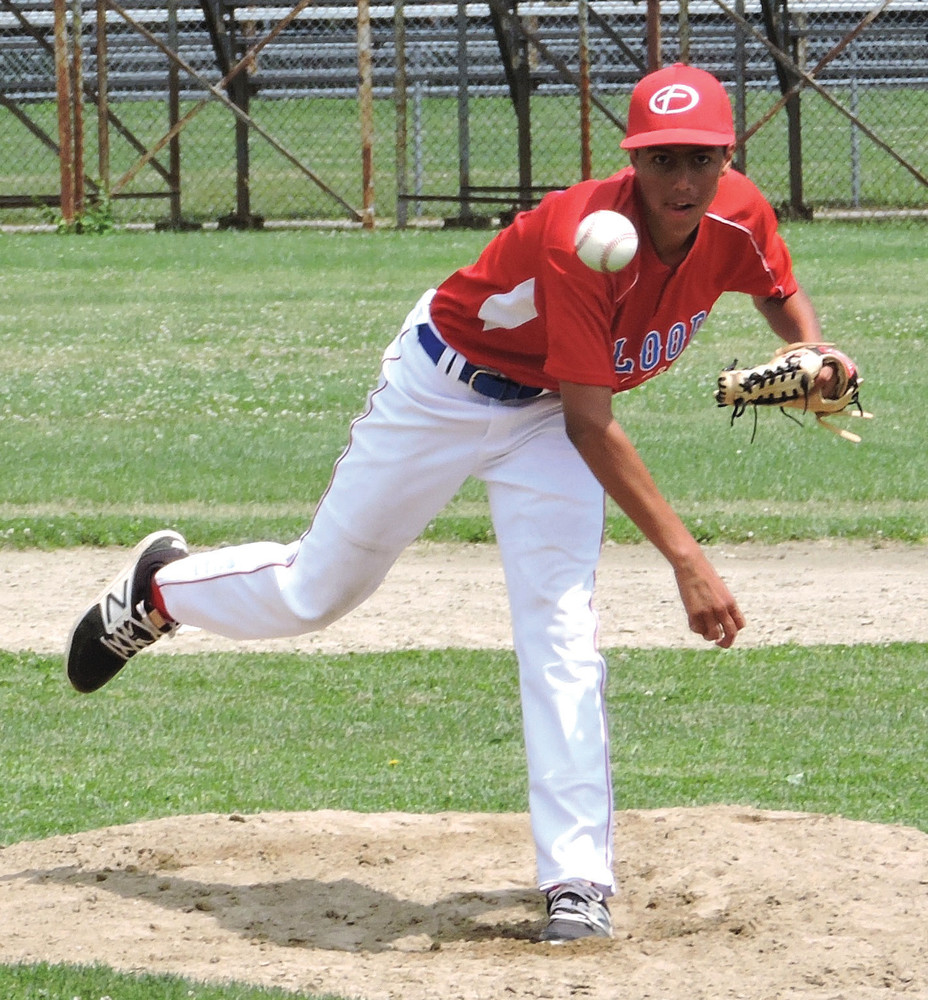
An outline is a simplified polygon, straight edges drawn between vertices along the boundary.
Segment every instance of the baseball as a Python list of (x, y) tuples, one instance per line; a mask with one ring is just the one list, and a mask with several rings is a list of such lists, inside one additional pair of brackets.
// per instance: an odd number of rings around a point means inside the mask
[(609, 210), (597, 210), (582, 219), (575, 234), (575, 248), (580, 259), (591, 269), (606, 273), (621, 270), (631, 261), (638, 249), (638, 235), (632, 222), (622, 214)]

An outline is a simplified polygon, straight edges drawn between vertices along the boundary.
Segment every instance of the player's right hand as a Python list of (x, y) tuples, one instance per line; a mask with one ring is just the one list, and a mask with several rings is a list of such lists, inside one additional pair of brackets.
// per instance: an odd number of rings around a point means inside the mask
[(703, 558), (696, 566), (678, 567), (675, 572), (678, 589), (686, 612), (690, 629), (707, 641), (712, 642), (721, 648), (729, 648), (734, 642), (739, 631), (745, 627), (746, 622), (732, 594), (707, 559)]

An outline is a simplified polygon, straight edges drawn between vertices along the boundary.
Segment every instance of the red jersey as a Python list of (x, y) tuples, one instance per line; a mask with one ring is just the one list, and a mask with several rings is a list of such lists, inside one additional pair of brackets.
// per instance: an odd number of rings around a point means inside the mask
[[(644, 225), (631, 166), (607, 179), (587, 181), (547, 195), (535, 209), (521, 213), (491, 241), (475, 263), (454, 273), (438, 287), (430, 308), (432, 321), (447, 343), (473, 363), (492, 368), (521, 383), (555, 390), (560, 380), (626, 390), (667, 369), (691, 341), (722, 292), (737, 291), (757, 296), (786, 298), (798, 290), (788, 250), (778, 233), (774, 212), (752, 181), (732, 170), (721, 177), (716, 197), (700, 224), (694, 244), (681, 265), (671, 269), (658, 259)], [(639, 233), (639, 249), (632, 261), (619, 272), (604, 275), (585, 266), (574, 251), (574, 234), (581, 219), (596, 209), (613, 209), (631, 218)]]

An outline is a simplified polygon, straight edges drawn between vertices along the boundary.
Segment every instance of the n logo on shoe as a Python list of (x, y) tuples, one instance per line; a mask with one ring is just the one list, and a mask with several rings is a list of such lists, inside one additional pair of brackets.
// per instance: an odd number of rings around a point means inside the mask
[(112, 632), (115, 628), (127, 615), (131, 608), (131, 584), (128, 577), (114, 585), (114, 588), (109, 591), (100, 605), (104, 628), (108, 632)]

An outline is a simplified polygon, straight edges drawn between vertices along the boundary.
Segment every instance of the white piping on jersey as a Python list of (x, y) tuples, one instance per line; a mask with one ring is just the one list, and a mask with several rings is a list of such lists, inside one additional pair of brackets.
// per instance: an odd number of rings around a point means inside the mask
[[(707, 211), (706, 217), (713, 219), (725, 225), (735, 228), (748, 235), (755, 252), (772, 281), (774, 277), (772, 270), (758, 245), (751, 230), (745, 226), (719, 215)], [(778, 284), (773, 284), (782, 297), (784, 294), (784, 290), (782, 285)]]
[(639, 266), (634, 275), (634, 278), (628, 286), (616, 299), (616, 304), (620, 303), (634, 288), (639, 282), (641, 272)]

